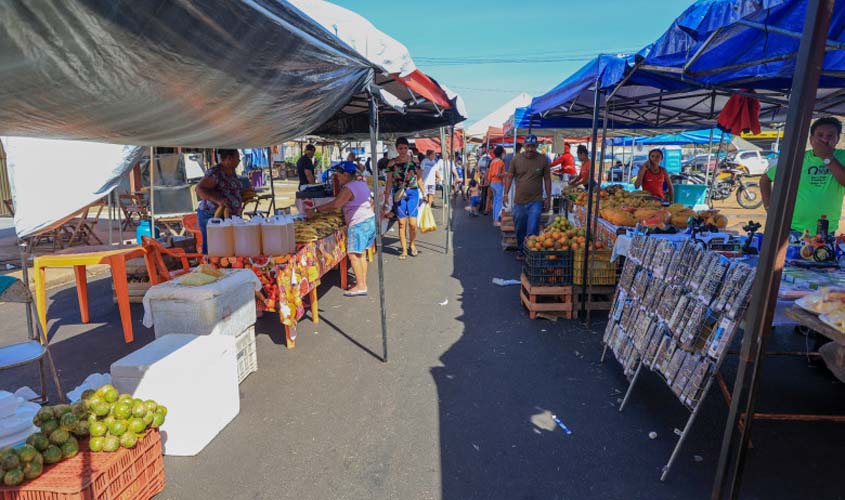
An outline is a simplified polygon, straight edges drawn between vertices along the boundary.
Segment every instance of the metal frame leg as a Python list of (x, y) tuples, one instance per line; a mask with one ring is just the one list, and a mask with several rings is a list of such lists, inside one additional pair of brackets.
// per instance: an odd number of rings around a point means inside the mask
[(622, 412), (627, 403), (635, 385), (638, 378), (640, 374), (643, 363), (642, 359), (639, 360), (637, 368), (624, 397), (619, 409), (619, 412)]
[(674, 462), (676, 459), (684, 442), (690, 431), (704, 400), (705, 400), (713, 382), (716, 373), (715, 373), (709, 377), (707, 384), (704, 389), (683, 430), (679, 437), (678, 441), (667, 463), (663, 468), (661, 473), (660, 480), (662, 483), (666, 479)]
[(600, 360), (600, 364), (603, 364), (605, 359), (608, 348), (608, 344), (605, 343), (603, 349)]

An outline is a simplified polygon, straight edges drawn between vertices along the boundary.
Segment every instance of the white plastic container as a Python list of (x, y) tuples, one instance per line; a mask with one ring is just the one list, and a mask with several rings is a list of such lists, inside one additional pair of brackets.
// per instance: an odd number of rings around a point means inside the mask
[(111, 369), (113, 384), (118, 390), (142, 399), (151, 399), (166, 406), (168, 411), (165, 421), (161, 428), (165, 456), (195, 456), (239, 413), (239, 401), (235, 337), (180, 335), (176, 334), (162, 337), (112, 364)]
[(257, 354), (255, 332), (254, 324), (236, 336), (237, 365), (238, 383), (242, 383), (245, 378), (251, 373), (257, 371)]
[(256, 322), (255, 291), (261, 290), (261, 282), (252, 271), (244, 269), (223, 270), (225, 276), (214, 283), (200, 286), (185, 286), (180, 284), (178, 280), (173, 280), (150, 287), (143, 299), (144, 311), (143, 325), (154, 328), (156, 338), (173, 333), (200, 335), (221, 335), (234, 337)]
[(14, 414), (19, 403), (18, 398), (13, 394), (7, 391), (0, 391), (0, 419), (5, 418)]
[(0, 449), (10, 446), (15, 446), (25, 441), (28, 436), (38, 430), (32, 423), (32, 419), (41, 407), (37, 403), (24, 402), (13, 396), (16, 402), (15, 406), (12, 413), (0, 419)]
[(286, 220), (284, 216), (277, 215), (266, 219), (261, 226), (262, 240), (262, 254), (268, 256), (274, 256), (283, 255), (289, 253), (288, 246)]
[(207, 235), (208, 241), (207, 243), (208, 255), (214, 257), (229, 257), (235, 255), (235, 245), (234, 228), (231, 221), (218, 218), (211, 218), (207, 224)]
[(262, 255), (261, 228), (262, 220), (259, 216), (246, 221), (235, 219), (234, 228), (234, 251), (236, 256), (240, 256), (249, 257)]

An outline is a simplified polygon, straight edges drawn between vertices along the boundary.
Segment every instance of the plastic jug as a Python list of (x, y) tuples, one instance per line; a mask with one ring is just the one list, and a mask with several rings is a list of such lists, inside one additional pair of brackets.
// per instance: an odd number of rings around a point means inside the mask
[(211, 218), (207, 224), (207, 235), (208, 241), (207, 243), (208, 255), (214, 257), (229, 257), (235, 255), (234, 242), (234, 228), (230, 220), (226, 220), (218, 218)]
[(261, 247), (263, 255), (284, 255), (290, 252), (288, 247), (285, 216), (281, 215), (276, 215), (268, 218), (261, 226)]
[(138, 244), (142, 244), (142, 236), (146, 236), (151, 238), (156, 239), (160, 237), (160, 232), (158, 228), (159, 227), (155, 227), (155, 235), (152, 234), (150, 221), (145, 219), (146, 220), (141, 220), (136, 230), (136, 240)]
[(244, 221), (239, 218), (233, 218), (234, 236), (234, 247), (235, 255), (244, 257), (261, 255), (262, 250), (261, 235), (261, 230), (262, 218), (258, 217), (254, 217), (249, 221)]
[(294, 219), (291, 213), (289, 207), (285, 212), (286, 230), (285, 228), (286, 237), (287, 241), (288, 253), (296, 253), (296, 240)]

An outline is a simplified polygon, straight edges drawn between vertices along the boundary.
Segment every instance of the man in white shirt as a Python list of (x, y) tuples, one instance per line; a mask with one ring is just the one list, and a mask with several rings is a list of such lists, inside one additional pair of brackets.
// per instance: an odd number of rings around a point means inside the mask
[(432, 208), (437, 185), (441, 163), (437, 161), (434, 150), (427, 150), (425, 157), (421, 163), (421, 168), (423, 172), (423, 182), (425, 189), (426, 201)]

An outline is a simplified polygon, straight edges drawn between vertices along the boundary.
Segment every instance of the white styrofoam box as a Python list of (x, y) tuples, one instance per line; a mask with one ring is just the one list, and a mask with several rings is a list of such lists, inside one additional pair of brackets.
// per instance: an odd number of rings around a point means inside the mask
[(161, 337), (140, 349), (111, 364), (112, 383), (122, 393), (128, 393), (145, 400), (151, 399), (167, 407), (168, 411), (165, 422), (161, 428), (165, 456), (195, 456), (240, 412), (235, 340), (234, 336), (172, 334)]
[(225, 276), (214, 283), (200, 286), (184, 286), (176, 279), (150, 287), (143, 299), (144, 310), (144, 325), (148, 327), (154, 326), (156, 338), (173, 333), (197, 335), (226, 335), (234, 337), (256, 321), (255, 292), (261, 289), (261, 283), (251, 270), (241, 269), (223, 270)]
[(251, 373), (257, 371), (257, 355), (255, 333), (255, 327), (254, 324), (239, 334), (236, 338), (238, 382), (241, 383)]
[(0, 391), (0, 419), (13, 415), (19, 403), (18, 398), (13, 394), (7, 391)]
[(27, 402), (21, 402), (16, 407), (12, 415), (0, 419), (0, 449), (9, 446), (14, 446), (24, 441), (29, 435), (39, 430), (32, 423), (33, 418), (40, 408), (39, 404)]

